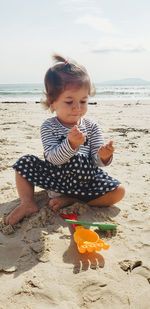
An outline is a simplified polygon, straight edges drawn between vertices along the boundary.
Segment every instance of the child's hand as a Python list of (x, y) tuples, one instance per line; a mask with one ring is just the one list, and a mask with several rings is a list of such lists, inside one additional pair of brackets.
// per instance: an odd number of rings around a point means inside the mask
[(76, 124), (68, 133), (68, 138), (70, 145), (72, 149), (76, 149), (78, 147), (86, 141), (86, 137), (78, 128)]
[(100, 147), (98, 151), (98, 154), (105, 165), (107, 162), (108, 162), (112, 155), (114, 151), (113, 142), (114, 141), (110, 141), (109, 143)]

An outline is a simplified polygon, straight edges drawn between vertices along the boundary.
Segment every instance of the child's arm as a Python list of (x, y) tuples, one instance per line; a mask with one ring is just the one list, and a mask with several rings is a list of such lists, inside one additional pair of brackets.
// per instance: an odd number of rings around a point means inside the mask
[(79, 149), (79, 145), (85, 141), (85, 137), (83, 137), (83, 133), (78, 130), (72, 128), (69, 132), (67, 136), (60, 142), (57, 135), (57, 129), (53, 120), (53, 119), (49, 120), (45, 121), (41, 127), (41, 137), (44, 149), (44, 155), (46, 159), (47, 160), (54, 165), (60, 165), (66, 163), (73, 156), (77, 153)]
[(113, 156), (112, 156), (114, 149), (112, 145), (113, 144), (112, 141), (108, 144), (104, 145), (104, 139), (102, 133), (98, 124), (97, 123), (93, 123), (91, 131), (91, 153), (93, 161), (96, 166), (103, 166), (108, 165), (111, 163), (112, 159)]

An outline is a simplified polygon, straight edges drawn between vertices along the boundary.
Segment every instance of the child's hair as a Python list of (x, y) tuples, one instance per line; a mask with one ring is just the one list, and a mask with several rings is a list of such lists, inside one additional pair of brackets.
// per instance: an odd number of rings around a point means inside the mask
[(61, 93), (71, 86), (72, 87), (79, 88), (83, 86), (87, 86), (89, 95), (93, 95), (95, 90), (94, 86), (92, 90), (92, 88), (89, 76), (85, 68), (82, 66), (73, 61), (66, 60), (65, 58), (59, 55), (55, 54), (54, 53), (53, 58), (55, 62), (54, 66), (50, 67), (46, 73), (44, 81), (46, 93), (45, 92), (46, 97), (46, 101), (42, 102), (45, 106), (46, 108), (50, 108), (52, 112), (51, 104), (59, 97)]

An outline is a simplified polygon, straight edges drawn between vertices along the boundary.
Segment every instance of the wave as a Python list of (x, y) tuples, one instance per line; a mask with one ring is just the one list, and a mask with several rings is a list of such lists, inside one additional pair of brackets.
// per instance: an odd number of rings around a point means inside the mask
[(0, 96), (1, 94), (4, 95), (13, 95), (11, 94), (15, 95), (19, 95), (23, 94), (24, 96), (24, 94), (28, 95), (33, 94), (42, 94), (42, 91), (40, 90), (24, 91), (12, 90), (9, 91), (1, 90), (0, 91)]
[(137, 86), (135, 87), (131, 86), (127, 87), (121, 87), (123, 86), (118, 87), (114, 86), (114, 87), (107, 86), (109, 87), (102, 87), (100, 86), (96, 88), (96, 94), (97, 96), (103, 98), (103, 97), (114, 98), (112, 97), (116, 98), (120, 97), (131, 98), (135, 97), (135, 98), (139, 97), (140, 98), (149, 98), (150, 96), (150, 86), (144, 87)]
[(149, 93), (147, 92), (145, 92), (141, 93), (143, 92), (133, 91), (113, 91), (108, 90), (104, 91), (96, 91), (96, 94), (99, 95), (124, 95), (122, 96), (127, 95), (140, 95), (138, 94), (142, 95), (145, 94), (150, 95), (150, 91)]
[[(13, 101), (18, 101), (16, 102), (25, 101), (40, 101), (43, 96), (44, 98), (44, 85), (42, 84), (35, 83), (33, 84), (0, 84), (0, 100), (1, 102), (6, 101), (10, 102)], [(149, 99), (150, 97), (150, 86), (113, 86), (107, 85), (103, 86), (99, 84), (96, 84), (96, 92), (95, 99), (131, 99), (141, 99), (139, 98), (145, 99)]]

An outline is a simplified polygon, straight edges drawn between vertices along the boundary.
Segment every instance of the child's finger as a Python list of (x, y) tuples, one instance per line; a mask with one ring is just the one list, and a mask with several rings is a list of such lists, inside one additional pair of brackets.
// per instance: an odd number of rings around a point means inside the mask
[(77, 125), (74, 125), (74, 126), (70, 131), (74, 133), (79, 133), (82, 132), (78, 129)]
[(106, 149), (112, 151), (114, 151), (113, 141), (111, 141), (107, 144), (106, 145)]
[(109, 143), (108, 145), (107, 143), (105, 147), (108, 149), (113, 149), (115, 147), (113, 145)]
[(106, 150), (112, 153), (113, 151), (114, 153), (114, 147), (112, 146), (108, 146), (107, 145)]
[(112, 146), (114, 142), (112, 141), (114, 140), (110, 140), (109, 144), (107, 144)]
[(74, 125), (69, 131), (69, 132), (73, 132), (77, 130), (78, 129), (76, 125)]
[(104, 145), (100, 147), (99, 150), (100, 152), (104, 150), (105, 149)]
[(78, 131), (73, 131), (75, 132), (71, 132), (67, 135), (74, 137), (72, 138), (79, 138), (84, 136), (84, 134), (82, 132)]

